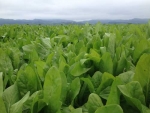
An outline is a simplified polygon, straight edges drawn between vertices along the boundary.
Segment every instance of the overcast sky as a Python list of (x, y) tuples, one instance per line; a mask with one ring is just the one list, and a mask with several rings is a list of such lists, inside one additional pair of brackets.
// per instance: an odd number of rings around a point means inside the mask
[(150, 0), (0, 0), (0, 18), (15, 19), (62, 19), (79, 20), (98, 19), (122, 19), (141, 18), (150, 18)]

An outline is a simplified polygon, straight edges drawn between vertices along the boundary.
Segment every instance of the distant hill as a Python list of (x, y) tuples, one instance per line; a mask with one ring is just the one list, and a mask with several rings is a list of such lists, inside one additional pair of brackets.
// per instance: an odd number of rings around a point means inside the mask
[(124, 24), (131, 23), (136, 24), (140, 24), (147, 23), (149, 19), (142, 19), (136, 18), (128, 20), (118, 20), (120, 19), (116, 20), (94, 20), (82, 21), (78, 22), (70, 20), (56, 19), (41, 19), (27, 20), (24, 19), (22, 20), (17, 19), (19, 20), (9, 19), (1, 19), (0, 17), (0, 25), (7, 24), (42, 24), (46, 25), (59, 24), (83, 24), (87, 23), (92, 24), (97, 24), (95, 23), (100, 22), (106, 24), (122, 24), (120, 23)]
[(77, 22), (69, 20), (57, 19), (47, 19), (49, 20), (45, 19), (41, 19), (27, 20), (21, 20), (17, 19), (19, 20), (9, 19), (0, 19), (0, 25), (7, 24), (73, 24)]
[(145, 19), (133, 18), (135, 19), (123, 20), (120, 19), (116, 20), (94, 20), (82, 21), (79, 23), (84, 23), (97, 24), (95, 23), (100, 22), (104, 24), (126, 24), (130, 23), (135, 24), (143, 24), (148, 22), (149, 20), (150, 19)]

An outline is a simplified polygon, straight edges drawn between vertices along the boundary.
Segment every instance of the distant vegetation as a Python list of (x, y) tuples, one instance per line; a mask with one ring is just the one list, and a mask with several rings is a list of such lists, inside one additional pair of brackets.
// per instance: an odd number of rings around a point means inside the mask
[(96, 20), (82, 21), (78, 22), (70, 20), (56, 19), (52, 19), (44, 20), (40, 19), (28, 20), (21, 20), (5, 19), (0, 19), (0, 25), (7, 24), (43, 24), (45, 25), (52, 24), (50, 25), (55, 24), (83, 24), (87, 23), (92, 24), (97, 24), (95, 23), (99, 22), (107, 24), (117, 24), (126, 23), (126, 24), (130, 23), (139, 24), (143, 24), (148, 22), (148, 19), (142, 19), (134, 18), (136, 19), (124, 20)]

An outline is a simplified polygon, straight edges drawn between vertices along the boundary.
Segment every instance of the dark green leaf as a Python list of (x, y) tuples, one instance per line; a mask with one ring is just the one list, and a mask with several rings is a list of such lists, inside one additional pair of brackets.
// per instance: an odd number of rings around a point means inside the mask
[(1, 111), (2, 113), (6, 113), (6, 110), (4, 102), (2, 97), (3, 91), (3, 79), (2, 72), (0, 72), (0, 105)]

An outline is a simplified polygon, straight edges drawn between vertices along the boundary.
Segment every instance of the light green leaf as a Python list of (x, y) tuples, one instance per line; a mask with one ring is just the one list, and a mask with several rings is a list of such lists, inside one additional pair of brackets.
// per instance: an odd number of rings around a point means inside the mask
[(90, 79), (88, 78), (81, 78), (81, 80), (82, 80), (87, 84), (89, 89), (91, 93), (94, 93), (95, 91), (94, 87)]
[(20, 97), (18, 89), (16, 83), (13, 85), (12, 85), (5, 90), (4, 90), (3, 94), (3, 98), (6, 108), (7, 112), (10, 113), (10, 107), (15, 103), (18, 101), (19, 101)]
[(78, 77), (74, 79), (70, 85), (70, 90), (69, 88), (66, 100), (68, 104), (73, 104), (75, 98), (78, 94), (80, 90), (81, 84), (80, 83), (80, 79)]
[(133, 59), (134, 63), (136, 63), (140, 57), (144, 52), (145, 50), (149, 48), (149, 45), (147, 40), (145, 39), (141, 40), (140, 41), (136, 43), (135, 48), (135, 50), (133, 52)]
[(109, 38), (108, 47), (107, 49), (110, 54), (111, 54), (112, 58), (114, 57), (115, 53), (115, 40), (116, 36), (114, 34), (110, 34)]
[(99, 70), (103, 73), (103, 72), (107, 72), (113, 74), (113, 64), (112, 59), (110, 55), (111, 54), (107, 52), (105, 53), (104, 53), (101, 59), (99, 66)]
[(119, 85), (118, 87), (120, 91), (124, 96), (126, 100), (128, 103), (129, 104), (133, 107), (135, 107), (141, 111), (142, 113), (142, 104), (145, 105), (145, 97), (142, 90), (141, 85), (138, 83), (140, 82), (134, 81), (131, 82), (125, 85)]
[(92, 92), (89, 96), (88, 100), (86, 104), (88, 111), (88, 113), (94, 113), (97, 109), (99, 107), (103, 106), (102, 100), (101, 99), (97, 94), (93, 93)]
[(20, 62), (21, 60), (20, 61), (21, 54), (20, 50), (16, 47), (12, 47), (14, 48), (10, 48), (11, 54), (10, 53), (10, 58), (11, 58), (14, 69), (18, 69), (19, 67)]
[(59, 61), (59, 69), (60, 71), (64, 71), (65, 67), (67, 64), (65, 58), (62, 56), (60, 56)]
[(96, 71), (92, 77), (92, 82), (95, 88), (98, 88), (101, 82), (102, 78), (102, 73), (100, 71)]
[(117, 86), (122, 84), (122, 82), (120, 78), (118, 77), (116, 77), (112, 84), (111, 89), (109, 95), (107, 99), (107, 101), (106, 105), (113, 104), (120, 104), (120, 93)]
[(99, 95), (100, 97), (107, 100), (107, 99), (110, 94), (111, 86), (109, 86), (107, 87), (100, 92)]
[(67, 81), (66, 75), (62, 72), (60, 72), (62, 83), (61, 87), (62, 85), (61, 92), (61, 100), (63, 103), (64, 104), (66, 99), (68, 86)]
[(8, 81), (10, 81), (11, 84), (12, 82), (11, 77), (13, 73), (13, 68), (11, 60), (8, 55), (4, 52), (5, 51), (0, 48), (0, 72), (3, 72), (4, 78), (4, 89), (6, 86)]
[(27, 100), (29, 98), (30, 92), (28, 92), (23, 98), (16, 103), (12, 105), (10, 109), (10, 113), (22, 113), (22, 109), (23, 105)]
[(42, 61), (37, 61), (35, 62), (38, 74), (42, 82), (43, 81), (44, 81), (45, 76), (44, 75), (44, 67), (46, 63)]
[[(36, 112), (37, 113), (39, 109), (39, 107), (43, 107), (41, 106), (39, 106), (40, 99), (43, 99), (43, 92), (44, 91), (41, 90), (37, 91), (31, 95), (28, 99), (24, 104), (23, 107), (24, 109), (22, 110), (31, 110), (31, 113), (35, 113)], [(44, 105), (45, 105), (45, 104), (44, 103)]]
[(72, 109), (71, 113), (82, 113), (82, 108), (78, 108), (73, 110)]
[(114, 76), (110, 74), (105, 72), (102, 76), (102, 79), (101, 83), (98, 88), (97, 87), (96, 93), (99, 95), (101, 91), (102, 91), (109, 86), (111, 86), (111, 84), (112, 84), (114, 80)]
[(38, 82), (37, 77), (34, 70), (33, 69), (32, 65), (26, 65), (28, 66), (23, 65), (18, 72), (17, 76), (17, 80), (16, 82), (18, 87), (19, 93), (20, 91), (21, 96), (24, 96), (29, 90), (31, 93), (32, 94), (36, 91), (38, 90)]
[(90, 52), (87, 56), (87, 57), (95, 62), (100, 62), (101, 58), (100, 59), (100, 54), (97, 53), (94, 49), (90, 49)]
[(115, 72), (115, 75), (119, 75), (119, 74), (124, 72), (124, 71), (127, 67), (127, 62), (125, 54), (125, 52), (122, 52), (122, 53), (119, 60), (118, 60)]
[(61, 106), (60, 99), (62, 83), (61, 77), (59, 71), (56, 67), (55, 68), (54, 66), (50, 68), (47, 73), (45, 77), (44, 88), (44, 98), (45, 102), (49, 105), (48, 106), (49, 111), (54, 113), (58, 111), (59, 110)]
[(123, 113), (123, 111), (121, 107), (119, 105), (115, 104), (113, 104), (104, 106), (98, 108), (95, 113)]
[(134, 76), (134, 72), (130, 71), (128, 71), (123, 73), (122, 73), (117, 76), (122, 80), (122, 81), (125, 85), (126, 84), (132, 81)]
[(150, 54), (143, 54), (140, 58), (136, 66), (135, 70), (135, 74), (133, 79), (137, 81), (139, 81), (139, 82), (141, 85), (143, 89), (144, 93), (147, 103), (149, 103), (150, 101), (150, 96), (149, 98), (150, 90)]
[(75, 76), (79, 76), (87, 72), (90, 68), (86, 68), (82, 66), (80, 62), (75, 62), (70, 68), (69, 70), (71, 74), (71, 75)]
[(50, 39), (51, 38), (42, 38), (38, 39), (40, 40), (42, 45), (46, 48), (48, 49), (51, 48)]
[(102, 55), (106, 52), (106, 47), (100, 47), (100, 51)]

